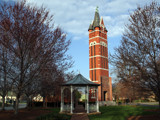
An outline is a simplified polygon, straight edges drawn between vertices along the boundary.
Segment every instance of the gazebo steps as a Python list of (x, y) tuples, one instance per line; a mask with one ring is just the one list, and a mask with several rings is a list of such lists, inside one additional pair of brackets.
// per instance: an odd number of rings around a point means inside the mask
[(71, 120), (89, 120), (88, 116), (85, 112), (84, 114), (73, 114), (71, 118)]
[(86, 113), (86, 111), (83, 106), (84, 105), (78, 105), (74, 108), (76, 109), (72, 112), (75, 113)]

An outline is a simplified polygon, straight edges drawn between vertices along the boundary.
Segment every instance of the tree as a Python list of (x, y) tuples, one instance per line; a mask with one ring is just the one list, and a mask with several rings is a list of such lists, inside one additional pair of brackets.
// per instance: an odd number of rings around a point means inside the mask
[(126, 29), (123, 35), (120, 46), (114, 50), (116, 51), (114, 55), (112, 55), (112, 59), (111, 61), (116, 67), (118, 71), (118, 77), (123, 81), (130, 81), (137, 84), (141, 87), (143, 88), (152, 90), (157, 97), (159, 102), (159, 108), (160, 106), (160, 7), (157, 2), (153, 2), (149, 5), (147, 5), (142, 8), (141, 7), (137, 7), (137, 8), (132, 15), (131, 13), (129, 20), (129, 24), (126, 25)]
[(14, 91), (16, 95), (16, 101), (15, 114), (18, 114), (18, 109), (19, 99), (22, 94), (27, 92), (24, 91), (34, 82), (41, 77), (39, 77), (43, 69), (50, 65), (55, 65), (57, 70), (65, 70), (71, 66), (72, 64), (70, 60), (70, 57), (66, 55), (66, 51), (67, 51), (70, 44), (70, 40), (66, 40), (66, 34), (62, 30), (62, 29), (58, 27), (54, 28), (53, 19), (53, 15), (50, 15), (48, 11), (43, 7), (39, 8), (32, 6), (28, 5), (25, 1), (20, 1), (22, 2), (17, 2), (13, 5), (6, 5), (5, 3), (0, 6), (0, 45), (1, 45), (10, 52), (15, 61), (12, 62), (13, 70), (11, 79), (13, 83)]
[(27, 108), (30, 109), (31, 109), (32, 105), (31, 107), (32, 103), (32, 99), (39, 94), (40, 90), (40, 80), (37, 76), (34, 78), (32, 78), (33, 82), (32, 82), (28, 85), (25, 87), (24, 93), (26, 97), (27, 101)]
[(2, 96), (2, 110), (5, 110), (5, 98), (8, 92), (12, 87), (12, 83), (10, 79), (10, 74), (12, 70), (11, 61), (11, 59), (8, 59), (11, 57), (8, 50), (1, 46), (0, 47), (0, 96)]
[(137, 84), (135, 83), (130, 80), (131, 81), (127, 80), (129, 81), (125, 80), (122, 80), (118, 81), (118, 82), (114, 84), (113, 91), (113, 95), (115, 99), (115, 101), (118, 101), (120, 99), (124, 101), (125, 102), (133, 102), (134, 100), (145, 99), (149, 98), (152, 94), (152, 92), (147, 89), (145, 89), (141, 87)]

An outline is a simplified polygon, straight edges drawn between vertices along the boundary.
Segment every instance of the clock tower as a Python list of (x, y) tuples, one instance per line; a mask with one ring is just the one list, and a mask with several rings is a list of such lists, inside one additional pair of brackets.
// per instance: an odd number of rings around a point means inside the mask
[(107, 34), (107, 30), (104, 24), (104, 22), (102, 16), (100, 20), (100, 18), (98, 10), (98, 8), (97, 6), (95, 13), (94, 19), (92, 23), (90, 25), (88, 30), (89, 32), (89, 70), (90, 80), (93, 82), (100, 84), (100, 86), (98, 89), (98, 93), (99, 93), (98, 97), (99, 101), (112, 101), (112, 84), (111, 77), (109, 77), (108, 57), (108, 47)]

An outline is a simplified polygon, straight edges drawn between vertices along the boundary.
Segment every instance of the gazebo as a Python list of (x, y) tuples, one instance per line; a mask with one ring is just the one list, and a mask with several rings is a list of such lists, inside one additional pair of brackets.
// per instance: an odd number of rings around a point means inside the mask
[[(96, 103), (94, 109), (96, 110), (95, 112), (99, 113), (99, 109), (98, 94), (98, 88), (99, 84), (93, 83), (95, 82), (90, 81), (84, 77), (80, 74), (79, 74), (72, 79), (73, 80), (68, 81), (61, 86), (61, 106), (60, 113), (62, 113), (66, 112), (66, 108), (68, 108), (69, 111), (67, 112), (70, 112), (72, 114), (74, 109), (73, 92), (74, 91), (76, 87), (84, 87), (85, 89), (85, 93), (86, 99), (85, 104), (85, 108), (88, 114), (89, 112), (90, 114), (90, 107), (89, 100), (90, 88), (94, 88), (96, 90), (94, 91), (96, 94)], [(66, 89), (67, 87), (70, 91), (71, 95), (71, 101), (69, 106), (65, 106), (64, 103), (64, 89)]]

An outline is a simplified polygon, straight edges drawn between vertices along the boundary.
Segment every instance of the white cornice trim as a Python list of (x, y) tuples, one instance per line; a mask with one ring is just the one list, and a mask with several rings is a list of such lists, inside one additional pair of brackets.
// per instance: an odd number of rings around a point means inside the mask
[(102, 41), (99, 42), (101, 43), (98, 43), (95, 41), (91, 42), (90, 41), (89, 47), (92, 46), (97, 45), (101, 45), (107, 47), (107, 43), (106, 43)]
[(95, 82), (100, 82), (97, 80), (93, 81), (90, 79), (89, 78), (90, 81)]
[(90, 58), (98, 57), (102, 57), (107, 59), (109, 58), (101, 55), (97, 55), (89, 57)]
[(94, 82), (100, 82), (97, 80), (95, 81), (91, 81)]
[(99, 69), (108, 71), (108, 69), (102, 68), (93, 68), (88, 70), (95, 70)]
[(99, 36), (96, 36), (88, 39), (91, 40), (95, 38), (100, 38), (107, 41), (108, 40)]
[(102, 33), (107, 35), (108, 34), (100, 30), (95, 30), (90, 32), (89, 33), (89, 34), (94, 32), (97, 31), (101, 32)]

